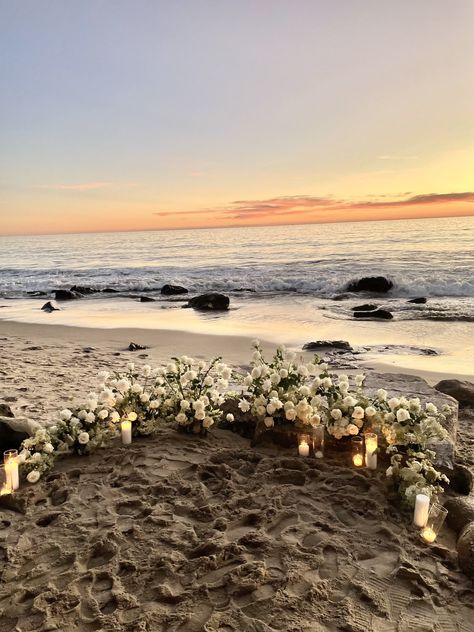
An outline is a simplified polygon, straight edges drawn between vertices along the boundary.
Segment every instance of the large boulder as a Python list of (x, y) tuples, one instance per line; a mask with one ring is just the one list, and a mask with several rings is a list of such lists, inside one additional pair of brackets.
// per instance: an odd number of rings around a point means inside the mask
[(83, 295), (77, 292), (69, 290), (56, 290), (55, 293), (55, 299), (59, 301), (64, 301), (77, 299), (82, 298)]
[(474, 522), (471, 522), (465, 526), (458, 539), (457, 546), (459, 565), (461, 569), (466, 575), (472, 579), (474, 579)]
[(11, 449), (18, 449), (21, 445), (22, 441), (33, 435), (40, 426), (38, 423), (26, 418), (16, 418), (8, 416), (0, 416), (0, 453), (2, 453), (6, 450)]
[(161, 289), (161, 294), (166, 295), (175, 295), (184, 294), (188, 293), (188, 289), (185, 288), (181, 286), (168, 284), (165, 284)]
[(448, 498), (444, 505), (448, 511), (447, 520), (448, 526), (458, 534), (465, 528), (467, 524), (474, 522), (474, 498), (470, 497), (451, 497), (453, 498)]
[(350, 292), (363, 292), (386, 293), (393, 287), (393, 283), (389, 280), (381, 276), (375, 277), (364, 277), (356, 281), (350, 282), (347, 287), (346, 290)]
[(353, 316), (356, 318), (368, 318), (375, 319), (388, 320), (393, 319), (393, 314), (387, 310), (381, 309), (377, 309), (370, 311), (354, 311)]
[(200, 310), (228, 310), (230, 301), (228, 296), (218, 293), (208, 293), (191, 298), (185, 307), (189, 307)]
[(355, 312), (366, 311), (371, 311), (376, 310), (378, 309), (378, 305), (374, 304), (364, 304), (362, 305), (356, 306), (351, 309)]
[(450, 379), (448, 380), (442, 380), (434, 386), (435, 389), (441, 392), (449, 395), (458, 401), (461, 407), (474, 407), (474, 383), (455, 379)]
[(422, 403), (432, 402), (440, 410), (446, 407), (444, 426), (448, 434), (446, 439), (430, 446), (436, 453), (435, 465), (446, 473), (448, 477), (454, 470), (454, 456), (457, 430), (458, 426), (458, 402), (449, 396), (436, 390), (420, 377), (411, 375), (386, 373), (368, 373), (363, 386), (369, 395), (374, 395), (379, 388), (385, 389), (391, 397), (402, 397), (413, 398), (418, 397)]

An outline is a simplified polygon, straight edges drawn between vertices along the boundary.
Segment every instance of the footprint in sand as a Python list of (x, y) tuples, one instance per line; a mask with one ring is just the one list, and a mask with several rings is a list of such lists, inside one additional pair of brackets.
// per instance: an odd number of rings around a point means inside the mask
[(116, 555), (118, 550), (117, 546), (113, 543), (109, 541), (104, 541), (98, 543), (94, 545), (90, 551), (87, 563), (87, 568), (94, 568), (105, 565)]

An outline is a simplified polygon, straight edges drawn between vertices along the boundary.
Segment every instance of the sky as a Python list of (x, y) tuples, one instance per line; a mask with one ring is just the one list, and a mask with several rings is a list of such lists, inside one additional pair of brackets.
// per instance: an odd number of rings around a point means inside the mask
[(0, 234), (30, 234), (302, 223), (474, 215), (474, 2), (470, 0), (85, 0), (0, 0)]

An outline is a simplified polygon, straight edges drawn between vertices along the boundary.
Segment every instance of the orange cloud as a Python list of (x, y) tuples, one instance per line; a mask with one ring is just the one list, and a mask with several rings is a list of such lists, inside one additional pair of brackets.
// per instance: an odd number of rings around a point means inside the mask
[(101, 189), (108, 188), (115, 185), (113, 182), (105, 181), (99, 181), (97, 182), (91, 182), (79, 183), (65, 184), (43, 185), (39, 188), (54, 190), (75, 191), (85, 191)]

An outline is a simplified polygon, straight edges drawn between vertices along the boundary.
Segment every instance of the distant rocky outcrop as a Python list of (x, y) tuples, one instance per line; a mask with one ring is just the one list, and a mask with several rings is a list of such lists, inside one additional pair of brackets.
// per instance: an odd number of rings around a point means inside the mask
[(314, 341), (304, 344), (303, 349), (309, 351), (318, 350), (324, 348), (334, 348), (343, 350), (351, 352), (355, 350), (353, 348), (349, 342), (341, 340), (321, 340), (319, 341)]
[(449, 395), (458, 401), (461, 407), (474, 407), (474, 383), (455, 379), (449, 379), (447, 380), (442, 380), (436, 384), (434, 388), (438, 391)]
[(100, 291), (103, 293), (118, 293), (118, 290), (111, 288), (105, 288)]
[(75, 285), (70, 288), (71, 293), (72, 292), (79, 293), (79, 294), (83, 295), (87, 295), (98, 292), (95, 288), (87, 286), (81, 286)]
[(208, 293), (191, 298), (185, 307), (188, 307), (200, 310), (215, 310), (217, 311), (228, 310), (230, 301), (228, 296), (218, 293)]
[(378, 309), (378, 305), (374, 304), (364, 304), (362, 305), (356, 306), (351, 309), (355, 312), (358, 311), (372, 311)]
[(393, 319), (393, 314), (387, 310), (381, 309), (375, 309), (377, 310), (365, 311), (354, 311), (353, 316), (356, 318), (362, 318), (381, 319), (386, 320)]
[(57, 290), (53, 293), (55, 294), (55, 299), (59, 301), (65, 301), (78, 299), (83, 297), (83, 295), (75, 291), (67, 290)]
[(378, 276), (376, 277), (364, 277), (356, 281), (350, 282), (347, 287), (346, 290), (350, 292), (363, 292), (386, 293), (393, 287), (393, 283), (389, 280), (382, 276)]
[(427, 298), (425, 297), (417, 297), (408, 300), (408, 303), (419, 304), (426, 304), (427, 302)]
[(43, 311), (50, 313), (54, 311), (58, 311), (61, 309), (53, 305), (54, 304), (50, 301), (49, 301), (43, 305), (41, 309)]
[(175, 295), (184, 294), (188, 293), (188, 289), (182, 286), (167, 284), (165, 284), (161, 289), (161, 294), (164, 295)]

